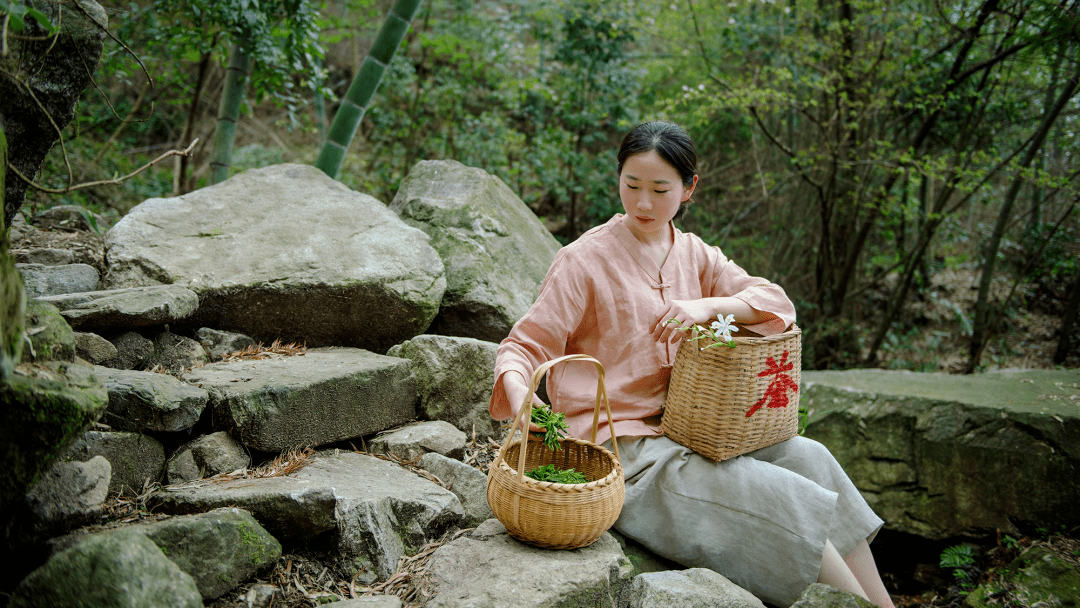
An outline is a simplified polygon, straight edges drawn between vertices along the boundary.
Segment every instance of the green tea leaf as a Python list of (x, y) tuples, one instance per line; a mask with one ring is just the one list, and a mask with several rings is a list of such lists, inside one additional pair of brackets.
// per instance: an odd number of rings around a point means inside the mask
[(537, 467), (532, 470), (524, 474), (539, 481), (567, 484), (577, 484), (588, 483), (588, 478), (582, 473), (572, 468), (568, 469), (559, 469), (552, 464), (548, 464)]

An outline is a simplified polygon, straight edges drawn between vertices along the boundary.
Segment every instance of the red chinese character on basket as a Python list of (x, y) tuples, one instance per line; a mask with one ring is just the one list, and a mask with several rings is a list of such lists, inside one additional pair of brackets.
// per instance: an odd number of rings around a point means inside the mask
[(764, 406), (771, 408), (779, 408), (786, 407), (789, 401), (788, 390), (798, 393), (798, 385), (785, 373), (793, 369), (793, 363), (787, 363), (789, 351), (784, 351), (778, 365), (773, 357), (767, 357), (766, 361), (767, 365), (766, 369), (758, 374), (758, 377), (776, 375), (767, 388), (762, 398), (747, 411), (746, 417), (749, 417)]

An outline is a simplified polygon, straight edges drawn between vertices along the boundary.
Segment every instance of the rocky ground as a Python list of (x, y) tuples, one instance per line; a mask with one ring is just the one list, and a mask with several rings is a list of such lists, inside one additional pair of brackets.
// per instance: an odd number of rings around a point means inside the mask
[[(968, 545), (970, 557), (961, 559), (962, 566), (941, 566), (941, 556), (959, 544), (921, 543), (916, 551), (911, 548), (912, 539), (883, 534), (874, 545), (884, 577), (900, 608), (961, 606), (967, 591), (984, 582), (993, 582), (1002, 568), (1023, 551), (1042, 546), (1068, 561), (1080, 565), (1080, 530), (1036, 530), (1022, 538), (992, 538)], [(256, 605), (263, 586), (275, 586), (283, 591), (273, 606), (313, 606), (338, 598), (358, 597), (367, 594), (394, 594), (408, 607), (419, 607), (427, 596), (426, 561), (439, 545), (453, 539), (453, 534), (402, 560), (394, 577), (368, 587), (343, 575), (345, 568), (337, 568), (334, 554), (315, 546), (283, 555), (263, 577), (208, 605), (214, 608), (238, 608)], [(950, 270), (937, 274), (930, 300), (914, 304), (926, 325), (895, 342), (883, 354), (883, 366), (922, 371), (957, 371), (966, 360), (966, 341), (959, 335), (963, 312), (970, 309), (975, 273), (967, 270)], [(1020, 338), (1002, 341), (989, 348), (983, 362), (992, 367), (1051, 368), (1059, 319), (1046, 311), (1016, 309), (1011, 320), (1011, 332)], [(70, 250), (76, 263), (88, 264), (105, 274), (103, 236), (86, 226), (55, 225), (29, 229), (15, 225), (10, 249), (18, 262), (21, 251), (39, 248)], [(143, 496), (115, 496), (108, 502), (105, 525), (160, 518), (145, 507), (150, 487)], [(473, 441), (469, 444), (466, 462), (484, 472), (499, 447), (495, 442)], [(293, 454), (291, 459), (267, 462), (252, 469), (252, 475), (270, 475), (304, 465), (304, 454)], [(995, 599), (997, 606), (1020, 606), (1006, 588)], [(365, 446), (338, 446), (362, 451)]]

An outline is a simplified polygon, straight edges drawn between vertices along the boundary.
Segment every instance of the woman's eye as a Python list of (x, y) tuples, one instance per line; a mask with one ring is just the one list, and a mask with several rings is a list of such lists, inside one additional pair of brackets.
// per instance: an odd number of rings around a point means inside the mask
[(627, 188), (633, 190), (635, 190), (640, 189), (636, 186), (630, 185), (631, 184), (626, 184)]
[(670, 191), (668, 190), (654, 190), (655, 193), (660, 194), (664, 194)]

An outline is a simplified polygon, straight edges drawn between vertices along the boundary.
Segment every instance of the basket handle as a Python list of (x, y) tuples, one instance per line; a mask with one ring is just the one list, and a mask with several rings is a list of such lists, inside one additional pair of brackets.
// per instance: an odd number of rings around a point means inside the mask
[(522, 425), (521, 446), (519, 452), (519, 461), (517, 470), (519, 482), (523, 482), (528, 435), (528, 425), (531, 421), (532, 403), (532, 396), (538, 388), (540, 381), (548, 370), (555, 365), (562, 362), (580, 360), (594, 363), (598, 371), (598, 382), (591, 436), (591, 442), (595, 444), (597, 436), (601, 401), (607, 414), (609, 427), (612, 431), (612, 441), (616, 459), (620, 459), (617, 441), (615, 439), (612, 415), (606, 393), (604, 378), (604, 369), (601, 363), (594, 358), (583, 354), (570, 354), (550, 360), (541, 365), (533, 372), (530, 389), (526, 394), (525, 400), (511, 424), (507, 438), (499, 453), (499, 460), (505, 460), (505, 454), (513, 440), (514, 433), (520, 421)]

